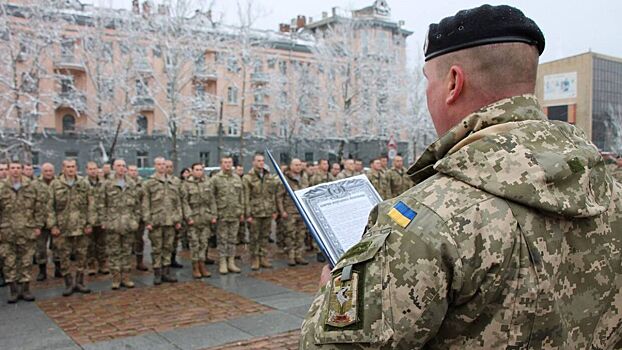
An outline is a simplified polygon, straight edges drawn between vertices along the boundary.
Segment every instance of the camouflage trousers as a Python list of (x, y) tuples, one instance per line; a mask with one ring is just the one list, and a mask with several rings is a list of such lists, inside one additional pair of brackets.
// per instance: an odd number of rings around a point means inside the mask
[(191, 253), (191, 259), (193, 262), (204, 261), (207, 255), (206, 256), (208, 245), (208, 240), (211, 235), (211, 231), (210, 224), (205, 225), (194, 225), (188, 227), (189, 240), (189, 244)]
[(135, 233), (130, 231), (126, 232), (117, 232), (109, 231), (107, 234), (107, 241), (110, 260), (110, 269), (114, 272), (130, 272), (132, 267), (132, 263), (131, 259), (132, 255), (132, 246), (135, 240)]
[(33, 228), (25, 228), (20, 230), (22, 232), (7, 232), (3, 233), (3, 239), (0, 245), (0, 254), (4, 259), (3, 271), (5, 279), (7, 283), (13, 282), (17, 282), (21, 283), (30, 282), (31, 278), (32, 261), (35, 251), (35, 240), (33, 236)]
[(304, 253), (305, 249), (305, 244), (306, 228), (302, 219), (300, 215), (296, 214), (290, 214), (285, 222), (285, 233), (284, 237), (285, 249), (289, 252), (293, 250), (296, 256), (301, 258)]
[(139, 224), (139, 228), (138, 229), (134, 234), (133, 252), (135, 255), (142, 256), (144, 252), (144, 239), (143, 239), (145, 228), (144, 222), (141, 221)]
[(107, 239), (106, 241), (107, 232), (99, 226), (94, 226), (92, 232), (89, 236), (89, 240), (87, 254), (87, 263), (89, 266), (94, 265), (96, 262), (100, 268), (104, 266), (108, 257), (107, 246)]
[(54, 240), (49, 229), (42, 229), (41, 234), (36, 240), (36, 263), (40, 265), (42, 264), (46, 264), (48, 260), (48, 246), (52, 253), (53, 257), (53, 261), (59, 261), (59, 260), (56, 248), (54, 246)]
[(284, 244), (285, 238), (286, 229), (285, 225), (287, 220), (282, 218), (278, 218), (276, 221), (276, 229), (275, 233), (276, 243), (278, 247), (283, 248), (285, 247), (285, 242)]
[(244, 244), (248, 243), (247, 241), (246, 234), (247, 224), (245, 220), (244, 222), (240, 222), (239, 228), (238, 229), (238, 233), (237, 244)]
[(217, 236), (217, 249), (221, 257), (226, 257), (235, 256), (235, 248), (238, 240), (239, 220), (235, 219), (228, 220), (224, 220), (218, 219)]
[(250, 252), (252, 256), (257, 256), (261, 257), (267, 255), (267, 251), (268, 241), (271, 229), (272, 217), (253, 217), (253, 221), (250, 225)]
[(152, 258), (152, 263), (154, 268), (160, 268), (170, 266), (171, 262), (171, 255), (173, 251), (173, 247), (176, 231), (173, 226), (155, 226), (149, 233), (149, 238), (151, 242), (151, 246), (152, 250), (151, 254)]
[[(76, 272), (83, 272), (86, 267), (88, 244), (90, 238), (86, 235), (72, 236), (65, 236), (61, 234), (61, 235), (55, 238), (55, 243), (59, 256), (61, 267), (61, 274), (65, 276), (71, 273), (71, 267), (74, 266)], [(74, 263), (70, 261), (70, 256), (73, 252), (75, 259)]]

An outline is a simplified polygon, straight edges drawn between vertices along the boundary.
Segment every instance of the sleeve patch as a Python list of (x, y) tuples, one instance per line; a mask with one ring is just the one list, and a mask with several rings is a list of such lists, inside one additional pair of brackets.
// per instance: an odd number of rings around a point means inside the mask
[(403, 202), (399, 201), (394, 205), (388, 213), (388, 216), (396, 223), (400, 226), (404, 228), (416, 217), (417, 213)]

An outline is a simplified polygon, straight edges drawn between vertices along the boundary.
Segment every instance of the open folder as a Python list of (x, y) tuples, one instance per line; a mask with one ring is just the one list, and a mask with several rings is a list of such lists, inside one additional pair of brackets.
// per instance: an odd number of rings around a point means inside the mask
[(344, 253), (354, 245), (359, 242), (368, 222), (369, 213), (382, 199), (365, 175), (360, 175), (314, 186), (296, 191), (292, 189), (270, 151), (266, 149), (266, 154), (301, 216), (312, 237), (321, 251), (328, 260), (331, 267), (335, 265)]

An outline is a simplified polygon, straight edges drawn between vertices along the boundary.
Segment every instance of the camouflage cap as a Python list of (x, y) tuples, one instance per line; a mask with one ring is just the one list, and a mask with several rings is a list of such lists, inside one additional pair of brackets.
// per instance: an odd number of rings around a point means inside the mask
[(430, 24), (424, 47), (425, 61), (452, 52), (472, 47), (490, 44), (508, 42), (523, 42), (537, 47), (540, 54), (544, 51), (545, 43), (545, 38), (538, 25), (519, 10), (513, 7), (505, 5), (498, 6), (484, 5), (476, 8), (459, 11), (456, 15), (445, 18), (438, 23)]

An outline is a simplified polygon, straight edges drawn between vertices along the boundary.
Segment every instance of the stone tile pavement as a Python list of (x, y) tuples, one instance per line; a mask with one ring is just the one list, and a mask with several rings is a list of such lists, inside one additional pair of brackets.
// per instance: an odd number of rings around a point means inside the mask
[[(152, 286), (152, 274), (137, 272), (132, 276), (138, 287), (130, 290), (110, 291), (110, 276), (97, 276), (86, 279), (93, 293), (88, 295), (76, 295), (66, 298), (62, 297), (62, 283), (57, 278), (33, 285), (37, 303), (6, 304), (6, 288), (0, 289), (0, 350), (67, 349), (297, 349), (298, 330), (315, 292), (322, 265), (316, 262), (306, 266), (288, 267), (282, 255), (275, 254), (274, 268), (251, 272), (247, 261), (243, 260), (243, 273), (218, 276), (215, 266), (209, 266), (213, 277), (197, 281), (192, 279), (187, 254), (181, 253), (184, 269), (175, 270), (180, 283)], [(313, 255), (309, 255), (308, 260), (312, 261)]]

